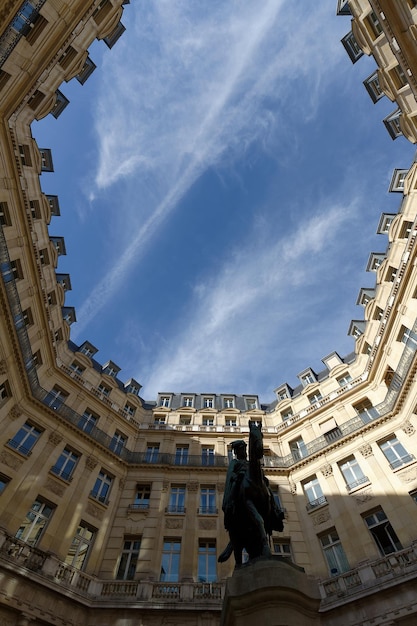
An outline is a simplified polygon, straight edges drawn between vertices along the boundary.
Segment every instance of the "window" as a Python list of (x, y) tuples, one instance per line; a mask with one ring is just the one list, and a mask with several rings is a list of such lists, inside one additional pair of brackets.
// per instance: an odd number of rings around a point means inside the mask
[(356, 61), (364, 55), (352, 32), (350, 32), (342, 38), (341, 42), (348, 54), (350, 59), (351, 59), (352, 63), (356, 63)]
[(127, 440), (127, 436), (122, 433), (118, 431), (116, 431), (111, 441), (110, 445), (110, 449), (117, 454), (121, 454), (126, 444)]
[(82, 520), (78, 527), (65, 560), (65, 563), (77, 569), (81, 570), (85, 568), (90, 551), (97, 531), (84, 522)]
[(375, 103), (385, 95), (381, 88), (379, 80), (378, 74), (379, 73), (375, 72), (366, 79), (363, 83), (369, 94), (373, 102)]
[(314, 404), (318, 402), (322, 399), (322, 396), (320, 392), (318, 391), (308, 395), (307, 397), (310, 403), (310, 404)]
[(193, 407), (194, 402), (194, 398), (191, 396), (185, 396), (183, 399), (183, 406), (186, 407)]
[(247, 410), (253, 410), (258, 408), (257, 401), (257, 399), (255, 398), (246, 398), (245, 401)]
[(410, 329), (406, 327), (403, 325), (401, 328), (397, 338), (397, 340), (409, 345), (410, 347), (415, 348), (417, 344), (417, 334)]
[(209, 416), (211, 417), (204, 416), (202, 420), (203, 427), (204, 426), (214, 426), (214, 417)]
[(98, 415), (95, 414), (87, 408), (79, 419), (78, 426), (80, 428), (87, 433), (91, 433), (93, 429), (96, 425), (98, 420)]
[(235, 427), (237, 426), (237, 422), (236, 418), (226, 418), (225, 421), (225, 426), (230, 427)]
[(9, 226), (11, 225), (11, 221), (7, 202), (0, 202), (0, 225), (3, 226)]
[(90, 358), (94, 355), (96, 351), (95, 350), (91, 345), (86, 342), (79, 348), (79, 352), (80, 352)]
[(170, 397), (168, 396), (162, 396), (160, 399), (160, 406), (167, 407), (167, 409), (170, 405)]
[(44, 18), (41, 14), (37, 14), (32, 21), (32, 26), (26, 35), (26, 39), (30, 45), (34, 44), (48, 23), (47, 19)]
[(188, 461), (188, 457), (189, 449), (188, 445), (177, 445), (176, 447), (175, 458), (175, 464), (178, 465), (187, 465)]
[(327, 533), (319, 537), (320, 542), (328, 565), (330, 574), (335, 575), (348, 571), (350, 567), (346, 556), (337, 533), (334, 528)]
[(21, 160), (22, 165), (25, 166), (31, 166), (32, 162), (30, 150), (29, 146), (24, 144), (25, 145), (19, 145), (19, 152)]
[(382, 32), (382, 28), (380, 23), (374, 11), (371, 11), (369, 15), (364, 19), (364, 23), (370, 36), (372, 40), (376, 39)]
[(74, 374), (81, 376), (85, 370), (86, 369), (77, 362), (75, 361), (71, 363), (70, 368)]
[(356, 459), (353, 456), (348, 459), (339, 463), (339, 467), (345, 480), (348, 491), (352, 490), (362, 484), (369, 482), (369, 480), (363, 473)]
[(116, 577), (117, 580), (133, 580), (136, 572), (136, 568), (139, 556), (141, 541), (139, 537), (135, 538), (125, 538), (117, 572)]
[(284, 422), (292, 418), (293, 416), (293, 412), (291, 408), (288, 408), (281, 412), (281, 417)]
[(75, 77), (81, 85), (83, 85), (93, 72), (96, 68), (96, 66), (89, 56), (87, 56), (87, 58), (83, 67), (80, 73)]
[(2, 90), (6, 85), (11, 77), (11, 75), (7, 72), (1, 69), (0, 70), (0, 90)]
[(12, 271), (13, 279), (16, 280), (23, 279), (23, 274), (22, 267), (21, 263), (19, 259), (15, 259), (10, 261), (11, 273)]
[(146, 453), (145, 458), (145, 462), (150, 463), (157, 463), (159, 459), (159, 444), (148, 444)]
[(2, 405), (7, 399), (11, 397), (11, 392), (9, 383), (7, 380), (0, 384), (0, 405)]
[(41, 352), (42, 351), (38, 350), (34, 353), (33, 354), (33, 363), (36, 368), (42, 365), (43, 361), (42, 360)]
[(367, 423), (373, 419), (377, 418), (379, 416), (378, 412), (376, 408), (372, 406), (372, 404), (368, 398), (366, 398), (352, 406), (364, 422)]
[(232, 397), (225, 397), (223, 401), (224, 407), (225, 408), (234, 408), (234, 398)]
[(203, 400), (203, 408), (214, 408), (214, 398), (212, 397), (204, 397)]
[(54, 409), (58, 409), (65, 401), (68, 398), (69, 394), (61, 388), (55, 385), (48, 395), (48, 406)]
[(114, 378), (116, 378), (120, 370), (120, 368), (115, 364), (111, 361), (108, 361), (103, 368), (103, 373)]
[(55, 465), (51, 468), (51, 472), (67, 481), (71, 480), (72, 475), (75, 468), (77, 464), (79, 458), (79, 454), (75, 453), (70, 449), (66, 447), (58, 459)]
[(129, 403), (126, 403), (124, 409), (125, 412), (131, 417), (132, 417), (135, 415), (136, 411), (136, 407)]
[(158, 427), (162, 427), (165, 426), (166, 422), (166, 418), (165, 415), (155, 415), (154, 420), (154, 425)]
[(376, 306), (375, 309), (374, 316), (373, 314), (373, 319), (377, 321), (381, 321), (383, 317), (384, 313), (383, 309), (379, 308), (381, 307)]
[(276, 395), (279, 402), (280, 401), (287, 399), (289, 396), (288, 392), (286, 388), (284, 388), (276, 391)]
[(401, 125), (400, 124), (401, 111), (402, 110), (398, 109), (382, 120), (388, 132), (393, 140), (402, 135)]
[(307, 456), (308, 454), (306, 445), (301, 436), (289, 443), (291, 453), (295, 462)]
[(107, 397), (110, 395), (111, 389), (104, 384), (105, 383), (100, 383), (98, 387), (98, 391), (104, 396)]
[(386, 555), (401, 549), (403, 548), (395, 532), (381, 507), (372, 513), (364, 515), (364, 520), (376, 544), (382, 555)]
[(393, 83), (395, 88), (397, 91), (408, 84), (407, 78), (400, 65), (397, 65), (392, 69), (388, 71), (388, 73)]
[(186, 491), (185, 486), (181, 485), (173, 486), (171, 488), (168, 507), (167, 508), (167, 513), (185, 513), (185, 495)]
[(306, 386), (311, 383), (316, 382), (316, 378), (312, 372), (309, 372), (301, 376), (301, 381), (304, 386)]
[(339, 385), (342, 387), (348, 384), (352, 381), (352, 378), (350, 374), (348, 373), (345, 374), (341, 376), (336, 379)]
[(292, 560), (292, 556), (291, 547), (289, 540), (285, 541), (278, 540), (274, 539), (273, 542), (273, 553), (282, 557), (288, 558)]
[(191, 417), (189, 416), (184, 416), (180, 415), (179, 420), (179, 424), (182, 425), (190, 425), (191, 423)]
[(214, 464), (214, 449), (213, 445), (208, 447), (202, 447), (202, 465), (209, 466), (213, 466)]
[(52, 159), (52, 154), (50, 149), (48, 148), (39, 148), (39, 150), (41, 158), (41, 171), (49, 172), (53, 172), (54, 171)]
[(102, 503), (108, 504), (108, 498), (113, 481), (113, 477), (108, 474), (103, 470), (100, 470), (99, 474), (96, 480), (93, 488), (90, 494), (90, 496)]
[(202, 486), (200, 493), (200, 503), (199, 514), (217, 514), (216, 501), (216, 490), (214, 486)]
[(16, 534), (16, 538), (20, 539), (33, 546), (37, 545), (54, 511), (54, 506), (39, 498), (37, 498), (28, 512), (25, 519), (19, 528)]
[(417, 490), (413, 490), (415, 491), (410, 492), (410, 494), (409, 494), (415, 503), (417, 504)]
[(160, 578), (160, 581), (171, 582), (178, 582), (179, 576), (179, 568), (181, 545), (180, 539), (165, 539), (163, 543), (163, 547)]
[(7, 486), (10, 481), (10, 478), (4, 475), (0, 474), (0, 495), (3, 493)]
[(120, 22), (119, 22), (114, 30), (113, 30), (111, 34), (104, 38), (104, 41), (109, 48), (111, 49), (113, 47), (120, 37), (125, 31), (126, 30), (124, 25)]
[(390, 465), (391, 469), (395, 469), (401, 466), (414, 460), (414, 456), (408, 453), (405, 449), (401, 442), (394, 435), (391, 438), (379, 444), (381, 449), (388, 461)]
[(210, 583), (217, 580), (216, 564), (217, 560), (216, 555), (216, 542), (213, 540), (200, 540), (198, 550), (198, 582), (203, 582)]
[(26, 422), (19, 430), (13, 438), (14, 439), (9, 440), (8, 445), (12, 447), (21, 453), (25, 455), (29, 455), (33, 447), (41, 435), (42, 431), (28, 422)]
[(51, 306), (55, 305), (57, 304), (57, 300), (56, 293), (55, 291), (52, 291), (47, 294), (48, 305)]
[(138, 484), (136, 488), (135, 499), (133, 504), (133, 508), (138, 509), (148, 509), (150, 500), (151, 486), (150, 484)]
[(280, 511), (284, 511), (284, 509), (282, 505), (279, 491), (279, 487), (276, 485), (270, 484), (270, 488), (273, 495), (274, 500), (277, 507)]
[(44, 249), (39, 250), (39, 256), (40, 262), (42, 266), (49, 265), (49, 263), (50, 263), (48, 250), (46, 248)]
[(315, 508), (316, 507), (328, 503), (323, 493), (319, 482), (316, 476), (310, 479), (302, 484), (304, 492), (307, 498), (308, 502), (307, 509)]
[(400, 231), (399, 236), (400, 238), (407, 239), (411, 233), (413, 222), (407, 221), (403, 221)]

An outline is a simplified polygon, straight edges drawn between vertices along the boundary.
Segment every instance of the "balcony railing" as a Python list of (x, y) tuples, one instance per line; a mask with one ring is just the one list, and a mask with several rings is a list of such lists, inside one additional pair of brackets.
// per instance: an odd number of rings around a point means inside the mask
[(8, 569), (13, 577), (21, 576), (30, 578), (35, 571), (37, 576), (44, 578), (47, 585), (52, 581), (60, 587), (63, 594), (76, 592), (88, 599), (92, 599), (104, 606), (108, 603), (113, 603), (115, 599), (131, 600), (137, 606), (138, 602), (144, 605), (151, 604), (156, 599), (160, 602), (169, 604), (172, 609), (172, 601), (179, 601), (183, 607), (185, 603), (194, 604), (199, 601), (210, 602), (213, 610), (220, 611), (225, 589), (225, 583), (164, 582), (119, 580), (101, 580), (67, 564), (59, 560), (51, 553), (45, 552), (9, 535), (0, 528), (0, 561), (4, 569)]

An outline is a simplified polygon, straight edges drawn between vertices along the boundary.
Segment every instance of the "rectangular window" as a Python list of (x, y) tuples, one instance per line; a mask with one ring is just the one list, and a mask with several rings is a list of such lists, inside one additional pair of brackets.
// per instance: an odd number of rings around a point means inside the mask
[(93, 488), (90, 494), (90, 496), (99, 501), (105, 504), (108, 504), (108, 498), (113, 481), (113, 477), (101, 470), (97, 478)]
[(1, 226), (10, 226), (11, 222), (10, 215), (7, 202), (0, 202), (0, 222)]
[(318, 391), (308, 395), (307, 397), (310, 403), (310, 404), (314, 404), (318, 402), (322, 399), (322, 394)]
[(336, 575), (348, 571), (350, 567), (346, 556), (335, 528), (325, 534), (320, 536), (319, 538), (328, 567), (331, 575)]
[(209, 583), (216, 581), (217, 577), (216, 565), (217, 561), (216, 548), (216, 542), (213, 540), (199, 540), (198, 557), (198, 582)]
[(188, 461), (188, 457), (189, 449), (188, 445), (177, 445), (176, 447), (175, 458), (175, 464), (178, 465), (187, 465)]
[(200, 493), (200, 503), (199, 514), (217, 514), (216, 501), (216, 490), (214, 486), (202, 486)]
[(193, 407), (194, 402), (194, 398), (191, 396), (185, 396), (183, 399), (183, 406), (186, 407)]
[(347, 373), (341, 376), (336, 379), (340, 387), (341, 386), (342, 387), (349, 384), (352, 380), (352, 378), (350, 374)]
[(110, 449), (117, 454), (121, 454), (126, 444), (127, 440), (127, 436), (122, 433), (118, 431), (116, 431), (111, 441), (110, 445)]
[(214, 447), (210, 446), (211, 447), (204, 447), (203, 445), (202, 450), (202, 465), (207, 466), (213, 466), (214, 464)]
[(160, 581), (169, 582), (178, 582), (179, 576), (179, 567), (180, 561), (181, 543), (180, 539), (165, 539), (163, 545), (162, 559), (161, 566)]
[(189, 416), (184, 416), (180, 415), (179, 420), (179, 424), (182, 425), (190, 425), (191, 423), (191, 417)]
[(85, 370), (85, 368), (76, 361), (74, 361), (70, 364), (70, 368), (74, 374), (81, 376)]
[(12, 271), (13, 279), (16, 280), (23, 279), (24, 276), (20, 259), (10, 260), (11, 273)]
[(8, 445), (12, 447), (21, 453), (25, 455), (29, 455), (32, 449), (39, 438), (42, 432), (40, 429), (33, 425), (28, 422), (26, 422), (19, 430), (16, 434), (12, 439), (8, 441)]
[(51, 468), (51, 472), (67, 481), (71, 480), (73, 472), (76, 466), (79, 459), (79, 454), (75, 453), (70, 449), (66, 447), (61, 454), (58, 459), (55, 465)]
[(339, 467), (345, 480), (347, 489), (349, 491), (365, 483), (369, 482), (369, 480), (363, 473), (355, 457), (352, 456), (348, 459), (339, 463)]
[(54, 506), (39, 498), (37, 498), (28, 512), (25, 519), (19, 528), (16, 534), (16, 538), (20, 539), (33, 546), (37, 545), (54, 511)]
[(168, 396), (162, 396), (160, 399), (160, 406), (169, 408), (168, 407), (170, 406), (170, 397)]
[(378, 548), (383, 556), (402, 549), (402, 546), (395, 532), (381, 507), (372, 513), (363, 515), (364, 520)]
[(3, 381), (0, 385), (0, 405), (2, 405), (7, 399), (11, 397), (11, 392), (9, 383), (6, 379), (6, 381)]
[(168, 513), (185, 513), (185, 499), (186, 489), (184, 485), (179, 485), (175, 486), (172, 486), (170, 494), (169, 503), (167, 510)]
[(125, 538), (117, 572), (116, 579), (121, 580), (134, 580), (140, 549), (141, 541), (139, 537), (135, 538)]
[(203, 426), (214, 426), (214, 417), (203, 417), (202, 422)]
[(63, 404), (64, 404), (69, 395), (66, 391), (56, 385), (55, 385), (48, 395), (48, 406), (53, 409), (57, 409)]
[(124, 411), (126, 412), (128, 416), (132, 417), (135, 415), (136, 411), (136, 407), (135, 407), (129, 403), (126, 403), (124, 407)]
[(27, 166), (31, 166), (32, 162), (30, 150), (29, 146), (25, 144), (21, 145), (19, 145), (19, 152), (21, 160), (22, 165)]
[(379, 444), (380, 448), (389, 462), (391, 469), (395, 469), (401, 466), (414, 460), (414, 456), (408, 453), (405, 449), (401, 442), (393, 435), (391, 438)]
[(304, 457), (308, 456), (308, 453), (306, 445), (301, 437), (300, 437), (290, 442), (289, 441), (290, 450), (293, 457), (294, 461), (297, 461)]
[(203, 400), (203, 407), (206, 408), (214, 408), (214, 398), (212, 397), (204, 397)]
[(90, 551), (92, 547), (97, 530), (86, 523), (82, 521), (78, 527), (65, 560), (65, 563), (77, 569), (82, 570), (85, 568)]
[(315, 508), (316, 507), (327, 503), (326, 497), (324, 495), (317, 477), (313, 477), (309, 480), (302, 483), (303, 489), (308, 501), (307, 509)]
[(281, 412), (281, 417), (284, 422), (292, 418), (293, 416), (293, 412), (291, 408), (288, 408)]
[(247, 410), (253, 410), (258, 408), (257, 405), (257, 399), (255, 398), (246, 398), (245, 401)]
[(235, 427), (237, 426), (237, 422), (236, 418), (226, 418), (225, 421), (225, 426), (230, 427)]
[(358, 414), (365, 423), (367, 423), (372, 420), (378, 417), (379, 415), (377, 410), (372, 404), (368, 398), (364, 398), (361, 402), (354, 404), (353, 407)]
[(234, 398), (232, 397), (225, 397), (223, 401), (224, 407), (225, 408), (234, 408)]
[(100, 383), (98, 387), (98, 391), (104, 396), (107, 397), (110, 395), (111, 391), (112, 390), (103, 383)]
[(291, 547), (289, 540), (285, 541), (273, 539), (273, 553), (278, 555), (289, 559), (292, 560), (292, 556)]
[(166, 423), (166, 418), (167, 417), (163, 416), (156, 415), (154, 418), (154, 425), (161, 428), (162, 427), (164, 427)]
[(151, 486), (150, 484), (138, 484), (136, 488), (135, 499), (132, 507), (136, 509), (148, 509), (150, 500)]
[(9, 483), (11, 479), (8, 477), (2, 474), (0, 474), (0, 495), (3, 493)]
[(150, 463), (157, 463), (159, 459), (159, 444), (148, 444), (146, 453), (145, 458), (145, 462)]
[(94, 427), (96, 426), (99, 416), (95, 414), (87, 408), (82, 415), (79, 420), (78, 425), (79, 428), (88, 433), (91, 433)]

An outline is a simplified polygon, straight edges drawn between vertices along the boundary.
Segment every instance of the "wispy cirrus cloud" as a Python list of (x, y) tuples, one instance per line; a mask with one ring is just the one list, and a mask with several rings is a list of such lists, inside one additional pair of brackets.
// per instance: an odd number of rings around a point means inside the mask
[[(295, 344), (296, 337), (288, 338), (288, 327), (293, 331), (295, 317), (307, 327), (310, 314), (323, 286), (323, 276), (329, 272), (338, 241), (357, 214), (357, 207), (355, 203), (348, 206), (339, 205), (323, 206), (285, 237), (275, 237), (275, 224), (266, 223), (258, 229), (258, 236), (233, 251), (218, 274), (195, 286), (193, 302), (189, 305), (189, 315), (183, 318), (177, 332), (160, 349), (147, 372), (142, 370), (136, 374), (143, 384), (145, 397), (155, 397), (158, 391), (188, 391), (193, 390), (244, 393), (270, 393), (273, 387), (259, 389), (259, 382), (275, 378), (275, 385), (282, 382), (274, 365), (280, 360), (271, 348), (272, 344), (278, 347), (291, 341)], [(317, 356), (326, 356), (320, 353), (320, 335), (316, 333), (314, 351)], [(315, 336), (309, 331), (310, 338)]]
[[(123, 184), (131, 201), (120, 207), (120, 220), (129, 221), (129, 226), (108, 268), (77, 312), (78, 322), (72, 334), (75, 339), (94, 319), (122, 285), (130, 269), (143, 257), (151, 240), (203, 172), (242, 157), (254, 142), (260, 142), (267, 151), (279, 142), (286, 144), (288, 154), (294, 147), (294, 135), (291, 126), (295, 118), (309, 119), (314, 116), (319, 98), (319, 85), (330, 76), (342, 53), (336, 40), (324, 37), (327, 9), (316, 9), (310, 20), (300, 20), (300, 9), (286, 0), (272, 0), (260, 2), (232, 1), (195, 2), (159, 0), (129, 7), (135, 14), (135, 21), (108, 59), (97, 106), (98, 168), (92, 193), (99, 198), (114, 185)], [(285, 113), (280, 104), (290, 100), (294, 103)]]

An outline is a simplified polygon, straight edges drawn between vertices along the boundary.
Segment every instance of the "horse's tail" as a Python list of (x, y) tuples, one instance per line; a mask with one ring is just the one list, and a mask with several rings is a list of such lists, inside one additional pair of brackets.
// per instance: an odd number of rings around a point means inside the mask
[(221, 563), (227, 561), (232, 554), (233, 552), (233, 547), (231, 542), (228, 543), (228, 544), (221, 554), (219, 556), (217, 561)]

